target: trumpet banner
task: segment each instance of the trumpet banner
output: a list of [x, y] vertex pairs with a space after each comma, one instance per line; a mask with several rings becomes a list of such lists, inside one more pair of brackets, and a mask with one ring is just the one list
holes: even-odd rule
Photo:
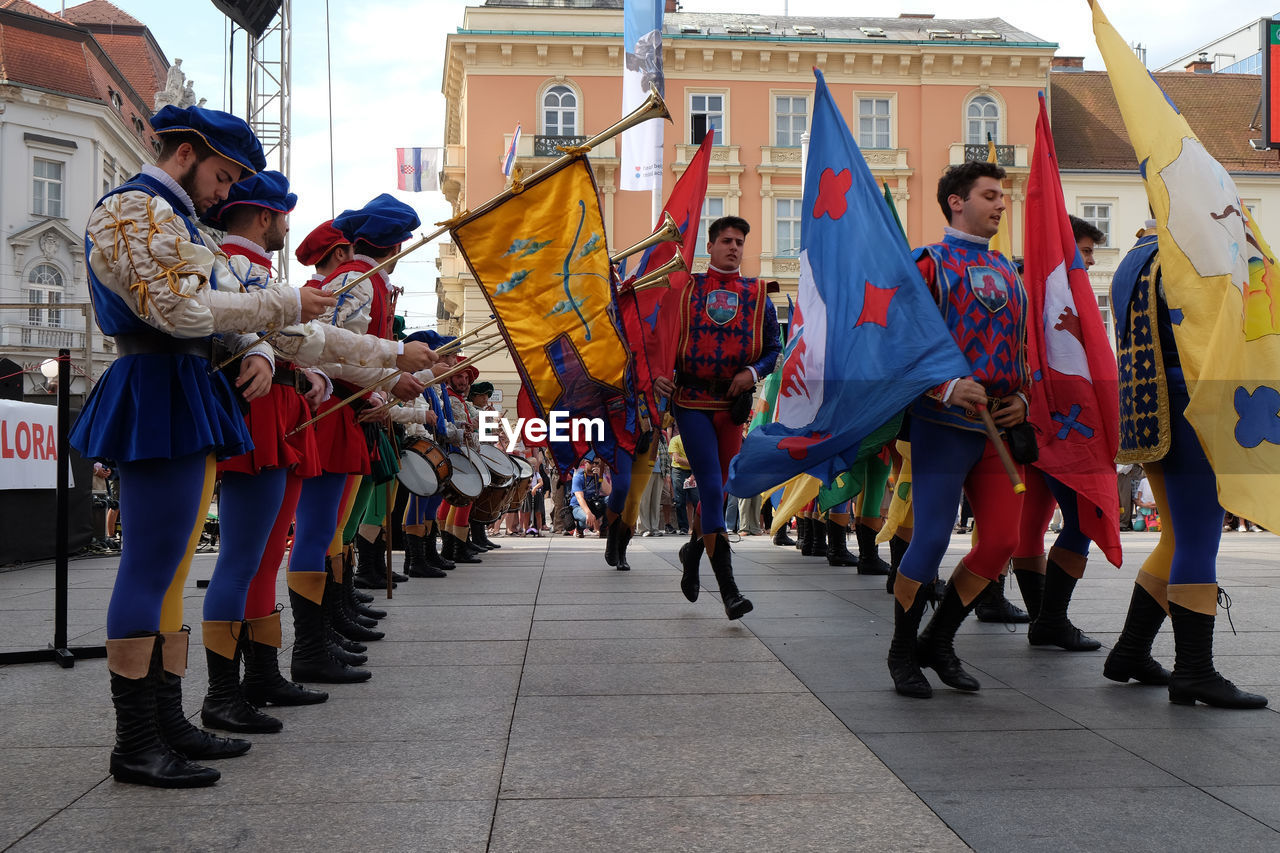
[[601, 419], [605, 434], [549, 444], [562, 471], [570, 468], [591, 448], [610, 466], [629, 465], [637, 434], [632, 358], [616, 319], [611, 271], [597, 189], [587, 158], [579, 156], [472, 220], [452, 229], [452, 236], [495, 315], [512, 353], [535, 416], [549, 421], [553, 412], [566, 412], [571, 420]]
[[1161, 276], [1182, 368], [1191, 394], [1186, 413], [1214, 470], [1220, 504], [1229, 511], [1276, 531], [1280, 525], [1280, 386], [1280, 280], [1276, 260], [1226, 170], [1206, 150], [1179, 111], [1106, 18], [1096, 0], [1092, 0], [1094, 33], [1138, 162], [1157, 227]]

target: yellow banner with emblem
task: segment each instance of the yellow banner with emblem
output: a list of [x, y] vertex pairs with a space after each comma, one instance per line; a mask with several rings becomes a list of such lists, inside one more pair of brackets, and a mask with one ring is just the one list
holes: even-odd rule
[[1271, 530], [1280, 530], [1280, 393], [1280, 289], [1276, 261], [1228, 173], [1205, 149], [1186, 121], [1106, 17], [1096, 0], [1091, 0], [1095, 36], [1135, 153], [1157, 224], [1162, 281], [1178, 351], [1191, 396], [1186, 413], [1217, 476], [1220, 503], [1229, 511], [1260, 523]]
[[[552, 411], [563, 411], [575, 418], [601, 418], [606, 424], [605, 440], [589, 443], [613, 467], [620, 449], [628, 454], [635, 450], [635, 407], [626, 400], [631, 357], [611, 312], [613, 288], [602, 213], [591, 168], [585, 156], [578, 156], [561, 168], [530, 183], [486, 213], [452, 229], [452, 235], [490, 305], [515, 356], [516, 365], [538, 416], [547, 419]], [[551, 445], [560, 465], [571, 464], [568, 446]], [[580, 442], [572, 451], [579, 458], [588, 448]]]

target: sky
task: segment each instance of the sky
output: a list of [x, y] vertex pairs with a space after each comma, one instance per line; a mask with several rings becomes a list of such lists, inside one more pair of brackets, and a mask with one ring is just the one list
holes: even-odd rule
[[[291, 183], [300, 200], [290, 222], [293, 247], [314, 227], [346, 208], [357, 207], [386, 191], [415, 207], [426, 230], [451, 214], [442, 193], [407, 193], [396, 191], [396, 147], [443, 145], [445, 102], [441, 90], [445, 37], [461, 26], [466, 5], [480, 5], [480, 0], [303, 0], [293, 3]], [[1060, 55], [1084, 55], [1086, 69], [1103, 69], [1092, 33], [1090, 10], [1086, 0], [1031, 4], [1023, 0], [878, 0], [874, 3], [832, 0], [684, 0], [682, 12], [738, 11], [745, 14], [894, 17], [903, 12], [931, 12], [947, 18], [1002, 18], [1015, 27], [1060, 45]], [[170, 61], [177, 58], [207, 106], [244, 114], [244, 34], [235, 39], [234, 101], [227, 100], [227, 26], [225, 16], [206, 0], [112, 0], [114, 4], [147, 25]], [[1212, 39], [1280, 10], [1280, 0], [1230, 0], [1226, 3], [1206, 3], [1201, 0], [1160, 0], [1158, 15], [1151, 15], [1152, 0], [1110, 0], [1103, 8], [1121, 35], [1148, 48], [1148, 67], [1155, 68], [1199, 48]], [[435, 251], [434, 244], [407, 256], [396, 269], [394, 283], [406, 289], [398, 307], [412, 329], [435, 326]], [[330, 201], [330, 76], [332, 81], [333, 209]], [[289, 278], [296, 285], [305, 280], [309, 272], [292, 260]], [[54, 13], [65, 5], [60, 0], [32, 0]], [[333, 57], [326, 61], [326, 6]]]

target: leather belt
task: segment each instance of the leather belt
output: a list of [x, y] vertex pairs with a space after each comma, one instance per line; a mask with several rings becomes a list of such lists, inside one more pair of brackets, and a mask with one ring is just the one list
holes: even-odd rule
[[273, 384], [281, 385], [293, 388], [297, 388], [300, 375], [296, 369], [289, 365], [277, 365], [273, 373], [272, 380]]
[[191, 355], [211, 360], [213, 352], [213, 339], [209, 337], [199, 338], [179, 338], [159, 333], [127, 333], [114, 336], [117, 352], [121, 356], [152, 354], [181, 355]]
[[722, 397], [727, 396], [733, 380], [710, 380], [702, 379], [681, 371], [677, 371], [676, 382], [677, 386], [692, 390], [705, 392]]

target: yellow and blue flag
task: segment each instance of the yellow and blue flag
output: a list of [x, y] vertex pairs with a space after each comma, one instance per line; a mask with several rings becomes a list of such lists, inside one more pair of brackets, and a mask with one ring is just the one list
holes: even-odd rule
[[549, 443], [561, 470], [570, 470], [589, 448], [616, 470], [622, 465], [630, 466], [636, 443], [637, 424], [632, 357], [617, 323], [610, 266], [597, 190], [587, 158], [579, 155], [557, 170], [530, 183], [486, 213], [452, 229], [452, 235], [498, 321], [512, 352], [534, 415], [548, 421], [553, 411], [565, 412], [571, 420], [600, 419], [604, 425], [604, 439], [588, 440], [582, 430], [577, 441]]
[[777, 421], [750, 432], [731, 466], [728, 492], [740, 495], [760, 494], [804, 472], [829, 485], [858, 460], [864, 440], [923, 392], [947, 380], [968, 375], [972, 370], [953, 340], [866, 163], [821, 75], [818, 71], [803, 199], [799, 294], [779, 390]]
[[1137, 159], [1157, 225], [1161, 275], [1181, 363], [1191, 396], [1186, 413], [1216, 474], [1220, 504], [1230, 512], [1255, 521], [1272, 530], [1280, 529], [1280, 398], [1280, 275], [1273, 255], [1226, 170], [1205, 149], [1179, 111], [1107, 19], [1096, 0], [1092, 0], [1094, 31]]

